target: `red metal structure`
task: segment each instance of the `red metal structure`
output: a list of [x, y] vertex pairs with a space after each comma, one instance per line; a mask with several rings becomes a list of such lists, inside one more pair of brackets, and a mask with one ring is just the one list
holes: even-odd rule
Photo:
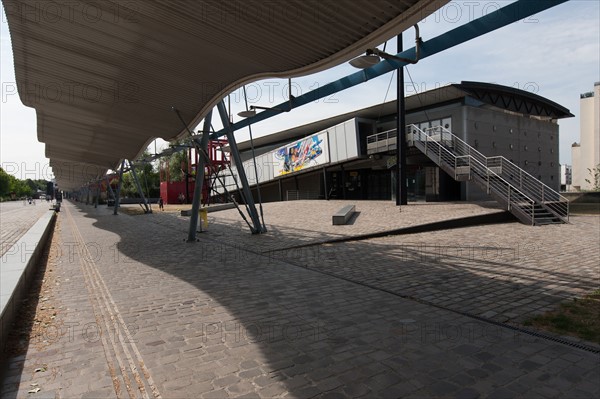
[[[187, 168], [184, 164], [180, 165], [184, 175], [183, 181], [171, 181], [169, 165], [168, 161], [160, 163], [160, 194], [166, 204], [173, 204], [192, 203], [195, 184], [195, 178], [200, 157], [199, 153], [194, 147], [186, 148]], [[206, 205], [215, 201], [222, 202], [221, 194], [213, 194], [213, 189], [218, 182], [217, 175], [223, 173], [229, 166], [230, 161], [221, 149], [228, 144], [227, 139], [218, 139], [216, 140], [210, 140], [208, 144], [207, 153], [209, 160], [204, 169], [204, 181], [202, 193], [202, 204]]]

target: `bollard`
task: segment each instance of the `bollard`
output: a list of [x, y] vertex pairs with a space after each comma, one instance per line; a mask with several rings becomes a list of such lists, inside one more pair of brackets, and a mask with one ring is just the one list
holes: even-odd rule
[[208, 224], [207, 209], [205, 208], [200, 208], [198, 212], [198, 214], [199, 212], [197, 232], [202, 232], [203, 230], [208, 228]]

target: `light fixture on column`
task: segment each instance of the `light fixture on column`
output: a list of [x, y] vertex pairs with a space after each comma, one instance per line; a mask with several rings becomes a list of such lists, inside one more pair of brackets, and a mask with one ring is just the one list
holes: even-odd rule
[[365, 55], [353, 59], [349, 61], [351, 66], [361, 69], [365, 69], [373, 66], [385, 59], [393, 60], [415, 64], [419, 61], [420, 55], [420, 45], [422, 44], [422, 40], [419, 36], [419, 27], [415, 24], [416, 37], [415, 40], [415, 59], [410, 59], [396, 56], [385, 52], [376, 48], [371, 49], [367, 49]]
[[274, 110], [282, 112], [287, 112], [290, 110], [288, 109], [282, 109], [275, 107], [269, 107], [255, 106], [253, 105], [249, 107], [249, 110], [242, 111], [238, 113], [238, 116], [246, 118], [248, 117], [252, 117], [256, 115], [256, 111], [257, 109], [268, 110]]
[[256, 115], [256, 109], [269, 110], [273, 110], [281, 112], [289, 112], [292, 108], [292, 101], [294, 97], [291, 92], [291, 77], [288, 80], [289, 94], [288, 92], [289, 102], [289, 107], [286, 109], [275, 107], [267, 107], [257, 106], [251, 105], [248, 110], [242, 111], [237, 114], [239, 116], [245, 118], [252, 117]]
[[378, 55], [376, 55], [372, 49], [367, 49], [366, 54], [353, 59], [349, 61], [350, 65], [356, 68], [363, 69], [369, 68], [369, 67], [373, 66], [381, 61], [381, 57]]

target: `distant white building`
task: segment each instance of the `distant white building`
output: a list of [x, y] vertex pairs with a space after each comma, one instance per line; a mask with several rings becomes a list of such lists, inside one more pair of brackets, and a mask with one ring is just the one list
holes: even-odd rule
[[572, 166], [570, 165], [561, 165], [560, 170], [560, 177], [561, 191], [571, 191], [572, 183]]
[[600, 165], [600, 82], [596, 82], [594, 86], [594, 91], [586, 93], [580, 94], [580, 142], [572, 144], [572, 185], [574, 190], [589, 190], [593, 188], [593, 170]]

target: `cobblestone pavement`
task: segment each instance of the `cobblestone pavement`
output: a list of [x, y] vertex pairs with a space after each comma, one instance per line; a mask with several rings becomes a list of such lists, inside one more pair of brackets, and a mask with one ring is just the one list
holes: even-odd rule
[[314, 249], [283, 251], [279, 256], [309, 268], [336, 275], [440, 306], [502, 322], [522, 322], [526, 319], [554, 308], [559, 302], [588, 293], [600, 287], [600, 216], [571, 217], [571, 224], [534, 227], [511, 223], [396, 236], [322, 246]]
[[24, 233], [46, 212], [48, 212], [50, 206], [46, 201], [36, 200], [36, 205], [31, 205], [27, 204], [23, 201], [18, 201], [4, 202], [0, 203], [0, 255], [2, 255], [15, 244]]
[[[55, 321], [39, 339], [44, 345], [30, 345], [27, 354], [6, 357], [0, 397], [161, 397], [165, 398], [252, 397], [270, 398], [403, 397], [509, 398], [514, 397], [599, 397], [600, 387], [597, 377], [600, 357], [596, 354], [469, 317], [394, 294], [404, 279], [417, 282], [418, 274], [426, 291], [442, 286], [450, 302], [459, 303], [446, 287], [459, 287], [465, 298], [472, 291], [479, 293], [484, 282], [497, 279], [522, 288], [542, 286], [535, 271], [554, 266], [556, 271], [539, 274], [540, 280], [555, 276], [556, 289], [585, 289], [577, 271], [557, 268], [556, 263], [565, 262], [578, 269], [580, 258], [597, 256], [585, 243], [598, 243], [596, 218], [580, 218], [573, 225], [533, 228], [513, 223], [285, 250], [285, 246], [298, 241], [313, 242], [338, 234], [330, 225], [330, 213], [325, 223], [298, 217], [297, 209], [327, 213], [331, 204], [317, 201], [264, 206], [270, 234], [252, 237], [246, 228], [241, 234], [229, 210], [212, 214], [209, 229], [196, 243], [186, 243], [187, 220], [167, 214], [110, 216], [110, 210], [66, 203], [59, 215], [59, 250], [55, 261], [59, 283], [51, 294], [58, 312]], [[411, 247], [424, 241], [453, 248], [484, 243], [487, 248], [509, 248], [535, 240], [547, 243], [539, 251], [526, 247], [506, 270], [500, 267], [511, 260], [498, 255], [494, 260], [472, 261], [470, 255], [442, 254], [436, 260], [425, 247], [425, 256]], [[346, 231], [376, 229], [383, 221], [392, 226], [398, 217], [372, 203], [373, 217], [365, 210]], [[429, 219], [429, 211], [450, 215], [458, 205], [420, 206], [412, 222]], [[551, 246], [571, 242], [578, 247], [566, 251], [552, 264], [542, 252]], [[598, 273], [591, 263], [580, 267], [586, 273]], [[436, 271], [447, 279], [431, 283]], [[463, 215], [473, 211], [476, 205], [464, 205]], [[397, 268], [411, 269], [403, 279]], [[411, 206], [402, 208], [401, 216], [409, 215]], [[27, 395], [33, 385], [41, 391]]]

